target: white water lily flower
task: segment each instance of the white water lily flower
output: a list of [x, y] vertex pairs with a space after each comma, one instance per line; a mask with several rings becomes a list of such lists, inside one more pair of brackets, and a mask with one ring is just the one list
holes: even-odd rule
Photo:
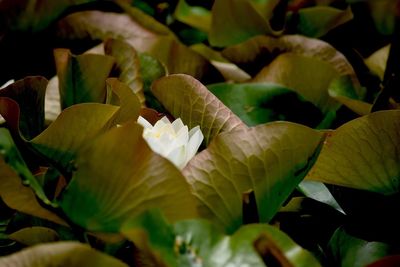
[[168, 159], [180, 169], [183, 169], [191, 158], [195, 155], [204, 137], [199, 126], [197, 126], [188, 131], [188, 127], [184, 125], [181, 119], [176, 119], [172, 124], [165, 116], [161, 119], [153, 126], [145, 119], [139, 115], [138, 122], [144, 127], [143, 136], [153, 151]]

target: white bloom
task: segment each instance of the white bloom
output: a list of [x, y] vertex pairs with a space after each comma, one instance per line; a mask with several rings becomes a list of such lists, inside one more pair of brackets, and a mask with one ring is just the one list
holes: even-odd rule
[[172, 124], [165, 116], [161, 119], [153, 126], [146, 120], [143, 117], [139, 116], [138, 123], [144, 127], [143, 136], [153, 151], [168, 159], [180, 169], [183, 169], [191, 158], [195, 155], [204, 137], [198, 125], [189, 131], [187, 126], [183, 124], [182, 119], [176, 119]]

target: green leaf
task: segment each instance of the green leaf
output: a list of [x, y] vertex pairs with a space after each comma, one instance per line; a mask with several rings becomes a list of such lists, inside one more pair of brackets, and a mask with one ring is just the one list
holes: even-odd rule
[[46, 244], [38, 245], [31, 247], [6, 257], [0, 258], [0, 265], [4, 266], [23, 267], [27, 266], [36, 267], [65, 266], [70, 266], [72, 267], [77, 266], [119, 267], [126, 267], [126, 264], [110, 256], [93, 249], [90, 246], [76, 242], [56, 242]]
[[76, 104], [64, 110], [54, 122], [44, 131], [39, 135], [30, 141], [31, 147], [41, 154], [52, 164], [58, 168], [62, 173], [68, 177], [74, 168], [74, 160], [77, 153], [80, 149], [98, 135], [106, 131], [111, 127], [129, 120], [133, 118], [137, 119], [140, 109], [140, 104], [138, 99], [129, 87], [115, 79], [111, 78], [106, 80], [108, 89], [108, 97], [107, 101], [120, 105], [119, 107], [105, 104], [93, 103]]
[[[334, 68], [329, 64], [321, 60], [289, 53], [285, 53], [280, 55], [270, 64], [264, 68], [254, 77], [252, 81], [257, 83], [264, 82], [270, 82], [280, 84], [295, 91], [311, 102], [319, 108], [325, 113], [329, 110], [337, 108], [337, 103], [329, 97], [328, 90], [330, 84], [332, 80], [339, 76]], [[308, 70], [306, 71], [298, 71], [300, 70]]]
[[317, 6], [313, 7], [305, 8], [300, 9], [296, 15], [296, 32], [303, 35], [311, 37], [318, 38], [324, 35], [333, 29], [353, 19], [353, 14], [350, 7], [344, 10], [339, 9], [327, 6]]
[[[262, 34], [277, 34], [280, 32], [273, 30], [268, 20], [271, 19], [273, 14], [273, 6], [277, 4], [278, 1], [271, 1], [267, 14], [260, 14], [250, 1], [246, 0], [220, 0], [214, 2], [212, 9], [212, 15], [211, 26], [209, 36], [209, 41], [212, 46], [222, 47], [240, 43], [254, 36]], [[239, 19], [241, 18], [247, 18], [245, 19]]]
[[397, 4], [399, 3], [397, 1], [387, 0], [375, 1], [367, 0], [367, 4], [369, 8], [370, 14], [374, 22], [376, 28], [381, 34], [386, 35], [390, 35], [394, 33], [395, 23], [397, 15], [398, 8]]
[[[314, 128], [322, 120], [322, 114], [317, 107], [305, 100], [295, 92], [280, 85], [272, 83], [243, 83], [239, 84], [221, 83], [221, 84], [208, 85], [208, 89], [216, 96], [244, 122], [249, 126], [252, 126], [268, 122], [279, 120], [285, 120], [304, 124]], [[302, 110], [301, 115], [296, 111]]]
[[[140, 245], [145, 239], [147, 245], [145, 254], [141, 250], [140, 257], [143, 263], [156, 263], [160, 266], [165, 266], [165, 262], [153, 261], [149, 256], [156, 256], [159, 260], [168, 258], [170, 261], [168, 266], [189, 266], [193, 267], [206, 266], [274, 266], [273, 264], [281, 264], [278, 266], [288, 266], [305, 267], [320, 266], [317, 260], [307, 251], [296, 244], [284, 233], [272, 226], [264, 224], [253, 224], [242, 227], [231, 236], [225, 235], [209, 221], [203, 220], [190, 220], [180, 221], [174, 224], [173, 229], [165, 223], [158, 213], [151, 212], [147, 214], [133, 224], [127, 223], [124, 232], [128, 233], [128, 238], [136, 241], [140, 248], [144, 248]], [[156, 238], [157, 233], [161, 234]]]
[[307, 179], [321, 181], [327, 183], [334, 184], [381, 193], [387, 195], [393, 194], [398, 192], [400, 187], [400, 167], [398, 163], [400, 160], [400, 139], [399, 135], [400, 127], [400, 110], [392, 110], [378, 112], [353, 120], [343, 125], [334, 131], [328, 133], [325, 143], [319, 156], [316, 163], [306, 177]]
[[329, 242], [328, 247], [333, 257], [331, 260], [334, 266], [345, 267], [363, 267], [389, 254], [389, 246], [385, 243], [373, 241], [369, 242], [352, 236], [346, 232], [343, 228], [338, 228], [335, 232]]
[[272, 266], [277, 263], [278, 266], [299, 267], [318, 267], [322, 265], [315, 259], [311, 253], [303, 249], [295, 243], [285, 234], [274, 227], [266, 224], [255, 224], [243, 226], [228, 239], [223, 240], [217, 244], [209, 258], [211, 266], [225, 266], [225, 264], [231, 266], [242, 266], [243, 261], [248, 264], [244, 266]]
[[151, 108], [153, 108], [162, 112], [163, 110], [160, 103], [154, 96], [150, 90], [151, 88], [151, 84], [156, 80], [166, 75], [167, 71], [166, 67], [158, 60], [148, 54], [144, 53], [139, 54], [140, 65], [140, 69], [143, 81], [143, 87], [146, 100], [146, 105]]
[[193, 27], [205, 32], [209, 32], [211, 27], [211, 12], [203, 7], [197, 6], [192, 6], [188, 4], [185, 0], [179, 0], [174, 12], [174, 17], [179, 21], [187, 24]]
[[[11, 166], [7, 164], [2, 155], [0, 158], [0, 196], [2, 200], [6, 203], [8, 207], [27, 214], [41, 218], [64, 225], [67, 225], [65, 221], [64, 221], [55, 214], [41, 206], [39, 203], [35, 193], [31, 188], [22, 184], [21, 179], [18, 174]], [[35, 179], [29, 171], [25, 169], [23, 165], [19, 168], [24, 171], [26, 175], [30, 176], [29, 180], [30, 179]], [[0, 129], [0, 139], [3, 141], [7, 134], [4, 134], [5, 129]], [[40, 191], [42, 191], [40, 187]]]
[[342, 213], [345, 214], [343, 210], [337, 202], [335, 198], [334, 198], [329, 190], [323, 183], [315, 181], [302, 181], [298, 186], [299, 191], [301, 191], [305, 196], [315, 200], [326, 204], [332, 207]]
[[241, 225], [243, 220], [242, 209], [242, 195], [245, 191], [254, 190], [257, 204], [259, 217], [261, 222], [269, 222], [290, 194], [307, 173], [308, 170], [312, 165], [318, 152], [318, 148], [323, 138], [323, 134], [304, 126], [286, 122], [276, 122], [257, 126], [249, 129], [244, 129], [223, 133], [215, 137], [213, 142], [204, 150], [192, 159], [184, 169], [183, 172], [191, 185], [193, 193], [199, 200], [199, 212], [202, 217], [210, 219], [231, 233]]
[[140, 71], [142, 76], [145, 93], [150, 91], [150, 89], [152, 82], [164, 76], [166, 76], [167, 72], [166, 68], [162, 64], [162, 63], [153, 57], [145, 53], [141, 53], [139, 54], [140, 66]]
[[9, 235], [9, 238], [20, 243], [25, 245], [30, 246], [41, 243], [54, 242], [59, 240], [59, 238], [58, 233], [54, 230], [50, 228], [38, 226], [33, 226], [35, 227], [29, 227], [21, 229]]
[[[205, 266], [258, 266], [262, 267], [267, 266], [276, 266], [273, 264], [281, 264], [278, 266], [290, 266], [303, 267], [321, 266], [311, 253], [301, 248], [282, 232], [276, 228], [265, 224], [254, 224], [243, 226], [231, 236], [223, 236], [213, 225], [206, 221], [186, 221], [175, 224], [175, 230], [177, 234], [177, 242], [181, 263], [187, 263], [180, 266], [198, 266], [202, 263]], [[186, 257], [187, 261], [183, 261]], [[187, 264], [188, 262], [192, 265]]]
[[360, 101], [363, 97], [358, 94], [356, 89], [355, 89], [350, 77], [348, 76], [340, 76], [332, 81], [329, 86], [328, 92], [329, 96], [333, 98], [338, 102], [344, 105], [351, 110], [360, 115], [366, 115], [370, 113], [372, 106], [372, 104], [366, 102]]
[[87, 103], [74, 105], [64, 110], [54, 122], [44, 131], [39, 135], [30, 141], [31, 146], [37, 151], [44, 156], [53, 164], [63, 171], [69, 173], [75, 168], [74, 160], [77, 153], [85, 144], [101, 133], [109, 129], [114, 123], [115, 118], [118, 114], [119, 108], [115, 106], [95, 103]]
[[[6, 128], [0, 128], [0, 155], [2, 159], [3, 163], [9, 165], [14, 171], [18, 173], [22, 180], [25, 185], [29, 185], [35, 192], [38, 198], [46, 204], [56, 207], [47, 197], [38, 181], [36, 179], [32, 174], [29, 169], [25, 163], [16, 146], [9, 132]], [[9, 171], [6, 171], [5, 176], [11, 175]]]
[[217, 135], [221, 132], [230, 131], [234, 129], [246, 128], [242, 121], [235, 115], [220, 101], [212, 94], [208, 90], [205, 86], [191, 76], [182, 74], [177, 74], [161, 78], [153, 83], [152, 92], [157, 98], [172, 115], [177, 118], [181, 118], [185, 125], [187, 125], [190, 129], [198, 125], [204, 135], [204, 141], [206, 145]]
[[138, 248], [141, 256], [136, 258], [140, 258], [141, 264], [145, 261], [155, 266], [166, 266], [167, 262], [169, 267], [178, 266], [175, 254], [175, 235], [172, 227], [167, 222], [159, 210], [150, 210], [131, 220], [129, 220], [121, 227], [121, 232], [126, 238], [134, 243], [136, 248]]
[[363, 61], [365, 62], [365, 63], [371, 71], [379, 77], [382, 82], [383, 80], [385, 71], [390, 49], [390, 44], [386, 46], [385, 46], [380, 49], [376, 51]]
[[110, 73], [114, 63], [113, 57], [100, 55], [86, 54], [76, 56], [72, 55], [68, 49], [55, 49], [54, 54], [56, 63], [57, 73], [59, 81], [59, 86], [61, 101], [61, 107], [64, 109], [72, 105], [80, 103], [91, 102], [104, 103], [106, 95], [105, 82]]
[[[48, 82], [44, 77], [38, 76], [30, 76], [15, 82], [5, 88], [0, 90], [0, 97], [7, 97], [12, 99], [19, 104], [20, 112], [20, 116], [19, 121], [11, 122], [12, 125], [17, 125], [23, 137], [27, 139], [30, 139], [42, 132], [45, 127], [44, 122], [44, 104], [46, 88]], [[11, 114], [17, 111], [7, 109], [8, 105], [4, 104], [5, 106], [0, 109], [0, 113], [5, 118], [10, 116], [16, 118], [17, 114]], [[18, 131], [18, 129], [13, 129], [14, 131]]]
[[194, 200], [190, 193], [188, 184], [180, 172], [172, 163], [153, 152], [142, 137], [142, 127], [135, 123], [135, 119], [119, 127], [115, 127], [97, 138], [92, 143], [79, 153], [76, 162], [78, 168], [68, 186], [62, 195], [59, 204], [67, 215], [72, 221], [88, 230], [110, 232], [118, 232], [125, 221], [134, 217], [151, 208], [159, 208], [169, 221], [174, 221], [195, 216], [195, 209]]
[[135, 49], [130, 45], [124, 41], [116, 39], [107, 39], [104, 45], [105, 53], [106, 55], [114, 56], [116, 63], [116, 69], [119, 74], [119, 81], [126, 83], [137, 96], [142, 104], [144, 103], [145, 99], [143, 92], [143, 83], [140, 72], [140, 62], [139, 57]]
[[223, 240], [225, 236], [223, 234], [216, 226], [209, 221], [197, 219], [195, 220], [187, 220], [178, 222], [174, 224], [174, 232], [176, 236], [175, 241], [175, 250], [178, 250], [178, 256], [179, 266], [199, 266], [199, 263], [204, 262], [204, 266], [211, 266], [213, 265], [208, 265], [211, 254], [214, 248], [219, 242]]

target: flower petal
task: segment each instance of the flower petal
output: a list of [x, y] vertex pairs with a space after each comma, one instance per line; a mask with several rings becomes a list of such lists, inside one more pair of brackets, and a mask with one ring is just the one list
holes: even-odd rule
[[177, 147], [170, 152], [167, 156], [167, 160], [168, 159], [176, 166], [180, 169], [183, 169], [186, 165], [187, 164], [186, 157], [186, 147], [184, 146], [180, 146], [182, 147]]
[[198, 150], [204, 138], [204, 136], [199, 127], [197, 126], [196, 125], [189, 133], [190, 138], [189, 140], [186, 151], [186, 162], [189, 162], [194, 156]]
[[139, 116], [137, 122], [146, 129], [152, 129], [153, 127], [148, 121], [141, 116]]

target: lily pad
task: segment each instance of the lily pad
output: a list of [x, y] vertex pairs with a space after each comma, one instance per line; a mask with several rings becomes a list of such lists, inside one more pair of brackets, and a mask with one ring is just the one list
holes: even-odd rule
[[321, 181], [326, 183], [339, 185], [381, 193], [387, 195], [394, 194], [399, 192], [400, 184], [400, 168], [399, 163], [400, 139], [399, 135], [400, 127], [400, 111], [398, 110], [376, 112], [351, 121], [343, 125], [334, 131], [329, 132], [321, 152], [315, 164], [308, 174], [306, 179]]
[[254, 190], [260, 222], [269, 222], [286, 199], [307, 173], [318, 153], [318, 149], [323, 139], [323, 134], [307, 127], [289, 122], [276, 122], [257, 126], [249, 129], [237, 130], [219, 134], [208, 147], [192, 159], [183, 171], [192, 187], [193, 193], [199, 201], [199, 211], [201, 216], [209, 219], [231, 232], [239, 228], [243, 221], [242, 206], [242, 194], [249, 190]]
[[[142, 127], [136, 123], [136, 119], [128, 122], [119, 127], [114, 127], [94, 140], [90, 145], [80, 152], [76, 160], [77, 170], [68, 186], [62, 195], [59, 204], [70, 219], [77, 224], [91, 231], [118, 232], [125, 221], [138, 215], [151, 208], [159, 208], [169, 221], [174, 221], [196, 216], [194, 200], [190, 193], [188, 184], [178, 169], [170, 162], [152, 151], [142, 137]], [[77, 205], [81, 208], [76, 209]]]
[[94, 103], [85, 103], [71, 106], [63, 111], [57, 119], [44, 131], [39, 135], [30, 141], [30, 145], [37, 151], [44, 156], [65, 174], [70, 173], [75, 167], [73, 161], [78, 150], [89, 141], [91, 141], [94, 137], [107, 130], [112, 126], [119, 110], [117, 106]]

